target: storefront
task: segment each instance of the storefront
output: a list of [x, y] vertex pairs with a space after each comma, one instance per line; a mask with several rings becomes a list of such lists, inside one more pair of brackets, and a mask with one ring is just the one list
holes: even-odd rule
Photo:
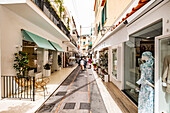
[[129, 41], [125, 42], [124, 47], [124, 55], [126, 56], [124, 60], [124, 90], [123, 90], [137, 105], [138, 101], [138, 92], [137, 88], [139, 87], [136, 82], [140, 79], [141, 76], [140, 65], [142, 63], [141, 56], [142, 58], [142, 53], [147, 51], [151, 52], [155, 59], [155, 37], [158, 36], [162, 35], [162, 20], [148, 26], [137, 32], [129, 36]]
[[[170, 103], [170, 95], [168, 91], [168, 78], [168, 73], [165, 77], [163, 74], [167, 68], [164, 67], [169, 66], [165, 63], [169, 59], [170, 51], [169, 53], [170, 37], [170, 29], [170, 15], [167, 14], [170, 9], [170, 1], [152, 0], [146, 4], [146, 5], [136, 12], [131, 16], [127, 18], [127, 23], [119, 24], [118, 27], [111, 32], [106, 34], [103, 39], [94, 49], [100, 49], [105, 47], [109, 47], [108, 54], [108, 72], [110, 76], [110, 81], [112, 82], [121, 90], [137, 105], [138, 103], [138, 97], [139, 93], [138, 88], [140, 87], [136, 82], [140, 79], [141, 75], [140, 69], [140, 65], [142, 62], [141, 57], [142, 53], [146, 51], [150, 51], [155, 59], [154, 66], [153, 82], [155, 93], [154, 108], [156, 113], [169, 113], [170, 111], [169, 107]], [[162, 79], [165, 83], [167, 84], [162, 83]], [[161, 85], [164, 84], [164, 86]]]
[[103, 48], [103, 49], [99, 51], [99, 61], [97, 66], [99, 66], [100, 67], [103, 74], [107, 74], [108, 76], [108, 48]]
[[[60, 70], [59, 67], [60, 69], [62, 62], [61, 64], [62, 57], [59, 58], [60, 54], [60, 52], [63, 52], [62, 48], [57, 44], [51, 41], [49, 41], [37, 35], [25, 30], [22, 30], [23, 37], [23, 44], [22, 51], [28, 53], [29, 63], [30, 70], [34, 70], [34, 72], [38, 74], [38, 73], [43, 75], [44, 76], [49, 76], [51, 73], [52, 72], [56, 71], [57, 69]], [[47, 64], [49, 64], [51, 68], [49, 72], [50, 73], [46, 73], [46, 70], [44, 70], [44, 66]], [[59, 61], [60, 59], [60, 63]]]

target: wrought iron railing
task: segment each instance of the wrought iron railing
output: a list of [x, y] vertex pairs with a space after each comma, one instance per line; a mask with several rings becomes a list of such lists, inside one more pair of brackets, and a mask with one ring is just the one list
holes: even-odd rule
[[75, 41], [70, 34], [70, 32], [69, 31], [61, 20], [60, 17], [59, 17], [54, 9], [54, 7], [53, 9], [49, 1], [47, 0], [32, 0], [44, 13], [48, 16], [50, 20], [52, 20], [54, 24], [58, 26], [62, 32], [66, 35], [75, 46], [78, 47]]
[[2, 98], [8, 98], [23, 99], [31, 99], [33, 102], [35, 99], [35, 77], [33, 76], [17, 77], [19, 76], [6, 76], [2, 75], [1, 77], [2, 81], [3, 93]]

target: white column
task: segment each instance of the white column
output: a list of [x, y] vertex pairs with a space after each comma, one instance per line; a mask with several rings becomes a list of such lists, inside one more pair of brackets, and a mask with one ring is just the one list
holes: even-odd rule
[[57, 69], [57, 51], [54, 51], [53, 54], [53, 60], [52, 67], [52, 71], [56, 71]]
[[[47, 63], [48, 63], [48, 50], [44, 49], [43, 50], [43, 66]], [[45, 71], [44, 66], [43, 69], [43, 75], [45, 75]]]

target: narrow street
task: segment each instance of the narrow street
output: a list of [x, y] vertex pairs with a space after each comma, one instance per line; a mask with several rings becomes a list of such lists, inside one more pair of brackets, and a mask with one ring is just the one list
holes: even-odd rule
[[80, 67], [77, 67], [69, 76], [61, 85], [55, 92], [44, 104], [37, 112], [38, 113], [107, 113], [106, 109], [101, 96], [93, 74], [91, 69], [87, 69], [86, 71], [81, 71]]

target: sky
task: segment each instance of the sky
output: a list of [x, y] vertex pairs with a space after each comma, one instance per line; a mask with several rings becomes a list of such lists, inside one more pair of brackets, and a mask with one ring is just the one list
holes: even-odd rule
[[77, 29], [77, 30], [80, 36], [80, 25], [82, 26], [81, 35], [86, 34], [90, 34], [91, 28], [91, 24], [94, 23], [94, 13], [93, 8], [94, 10], [94, 4], [95, 0], [64, 0], [64, 4], [70, 12], [70, 13], [73, 17], [75, 21]]

